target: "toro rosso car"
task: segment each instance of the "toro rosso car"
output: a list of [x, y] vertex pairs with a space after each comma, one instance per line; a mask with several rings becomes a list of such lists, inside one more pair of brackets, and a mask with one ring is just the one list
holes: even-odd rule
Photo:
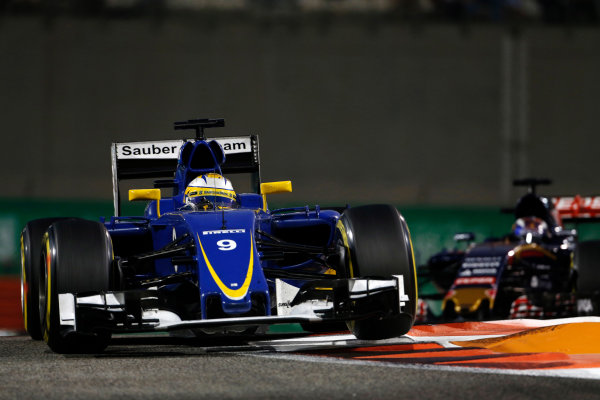
[[[460, 319], [550, 318], [594, 314], [598, 313], [598, 296], [600, 288], [600, 241], [577, 242], [577, 230], [564, 228], [565, 222], [590, 221], [600, 215], [600, 197], [587, 197], [573, 196], [549, 198], [536, 195], [536, 185], [551, 183], [546, 179], [524, 179], [514, 181], [515, 185], [529, 186], [529, 192], [521, 197], [513, 210], [515, 221], [512, 231], [502, 238], [491, 238], [479, 244], [472, 243], [474, 235], [469, 233], [457, 234], [454, 240], [472, 242], [464, 249], [445, 250], [431, 257], [425, 267], [420, 268], [424, 278], [437, 287], [438, 293], [422, 294], [418, 318], [422, 320], [435, 319], [451, 320]], [[441, 300], [441, 314], [433, 315], [436, 300], [438, 307]]]
[[[201, 335], [224, 333], [252, 333], [259, 327], [280, 323], [297, 323], [316, 330], [344, 322], [359, 339], [378, 339], [403, 335], [412, 327], [416, 314], [417, 294], [412, 245], [405, 220], [393, 206], [383, 205], [337, 208], [304, 207], [269, 210], [267, 195], [291, 191], [291, 181], [260, 182], [258, 136], [206, 139], [204, 128], [223, 126], [223, 119], [199, 119], [175, 123], [175, 129], [193, 129], [197, 133], [194, 139], [149, 142], [113, 143], [112, 155], [115, 216], [97, 222], [74, 218], [49, 218], [31, 221], [23, 229], [21, 238], [23, 314], [27, 331], [33, 339], [43, 339], [54, 352], [101, 352], [108, 344], [113, 333], [179, 331]], [[129, 189], [129, 201], [147, 201], [144, 216], [121, 216], [121, 181], [154, 179], [152, 189]], [[249, 177], [251, 192], [235, 193], [232, 181], [238, 177]]]

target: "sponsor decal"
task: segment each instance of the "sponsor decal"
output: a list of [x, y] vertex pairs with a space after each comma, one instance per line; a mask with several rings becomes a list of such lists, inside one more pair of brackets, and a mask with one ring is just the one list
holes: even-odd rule
[[482, 277], [461, 277], [456, 279], [454, 284], [455, 286], [468, 285], [494, 285], [496, 281], [495, 277], [488, 276], [488, 277], [484, 276]]
[[503, 256], [498, 256], [494, 257], [469, 257], [465, 258], [465, 260], [462, 265], [463, 268], [469, 268], [473, 269], [482, 268], [497, 268], [500, 266]]
[[493, 268], [477, 268], [473, 269], [467, 269], [459, 273], [459, 276], [463, 276], [482, 275], [494, 275], [497, 273], [497, 269]]
[[234, 138], [222, 138], [216, 139], [218, 143], [222, 146], [225, 154], [246, 153], [251, 151], [251, 139], [248, 137], [238, 137]]
[[228, 229], [226, 230], [219, 230], [203, 231], [202, 234], [205, 235], [214, 235], [227, 234], [240, 233], [244, 233], [247, 231], [244, 229]]
[[184, 142], [180, 140], [174, 141], [141, 142], [127, 143], [123, 143], [117, 144], [117, 159], [174, 159], [178, 158], [179, 150]]
[[[166, 141], [144, 142], [116, 143], [117, 159], [178, 159], [179, 151], [184, 142], [181, 140], [168, 140]], [[250, 137], [231, 137], [233, 138], [206, 139], [207, 141], [216, 140], [223, 148], [225, 154], [247, 153], [252, 151], [251, 141]]]
[[186, 195], [191, 198], [195, 197], [204, 196], [218, 196], [227, 198], [233, 200], [237, 199], [235, 193], [233, 190], [228, 190], [212, 188], [201, 188], [193, 187], [189, 186], [186, 190]]
[[496, 256], [492, 257], [469, 257], [465, 258], [458, 276], [465, 277], [487, 275], [496, 275], [501, 265], [502, 261], [504, 257], [500, 256]]

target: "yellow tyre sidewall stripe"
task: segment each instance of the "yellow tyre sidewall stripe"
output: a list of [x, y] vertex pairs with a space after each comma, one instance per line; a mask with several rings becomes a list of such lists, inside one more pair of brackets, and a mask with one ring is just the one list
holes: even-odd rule
[[412, 261], [413, 276], [414, 288], [415, 293], [414, 294], [415, 298], [414, 301], [414, 305], [413, 316], [416, 317], [418, 308], [418, 285], [415, 260], [413, 245], [411, 236], [410, 231], [408, 227], [408, 224], [405, 224], [407, 231], [409, 242]]
[[45, 343], [48, 343], [49, 339], [49, 335], [51, 319], [51, 298], [52, 294], [51, 289], [52, 256], [50, 246], [49, 238], [47, 232], [43, 239], [43, 245], [45, 246], [46, 250], [45, 264], [47, 280], [46, 295], [45, 325], [43, 334]]
[[342, 219], [338, 219], [336, 226], [339, 231], [341, 235], [343, 244], [345, 249], [346, 249], [348, 256], [347, 261], [348, 259], [348, 266], [350, 278], [354, 278], [354, 270], [352, 262], [352, 256], [350, 251], [348, 239], [345, 226], [341, 220]]

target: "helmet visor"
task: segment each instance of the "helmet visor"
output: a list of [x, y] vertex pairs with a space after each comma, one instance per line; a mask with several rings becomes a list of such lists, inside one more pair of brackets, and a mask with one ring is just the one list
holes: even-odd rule
[[186, 194], [186, 203], [190, 204], [194, 204], [198, 209], [234, 208], [236, 204], [236, 196], [234, 191], [230, 190], [214, 188], [194, 188]]

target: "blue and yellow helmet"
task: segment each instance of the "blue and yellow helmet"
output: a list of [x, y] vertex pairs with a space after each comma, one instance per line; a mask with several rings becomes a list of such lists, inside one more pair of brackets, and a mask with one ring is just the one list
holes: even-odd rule
[[230, 208], [234, 207], [237, 203], [236, 198], [236, 194], [233, 188], [231, 181], [219, 174], [215, 173], [210, 173], [199, 176], [190, 182], [184, 193], [184, 202], [187, 204], [192, 204], [202, 209]]

